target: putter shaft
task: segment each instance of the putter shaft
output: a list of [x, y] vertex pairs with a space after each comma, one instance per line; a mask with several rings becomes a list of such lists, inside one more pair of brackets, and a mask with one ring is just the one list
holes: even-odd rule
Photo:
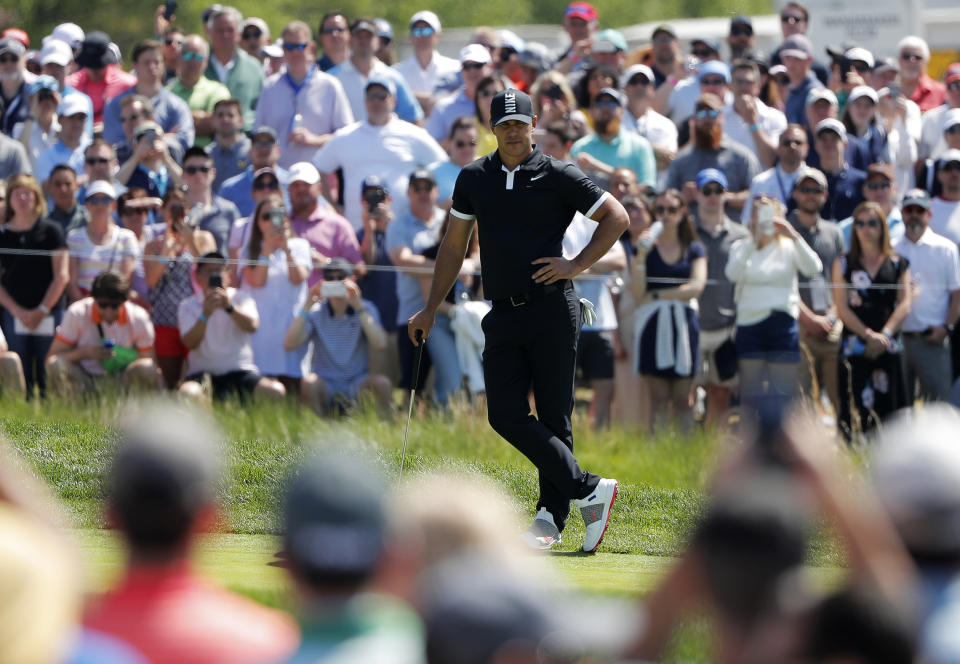
[[419, 329], [416, 334], [416, 338], [418, 343], [415, 358], [415, 367], [411, 379], [410, 394], [408, 410], [404, 433], [400, 465], [397, 484], [398, 488], [400, 487], [404, 468], [405, 456], [412, 413], [423, 351], [424, 343], [422, 333]]

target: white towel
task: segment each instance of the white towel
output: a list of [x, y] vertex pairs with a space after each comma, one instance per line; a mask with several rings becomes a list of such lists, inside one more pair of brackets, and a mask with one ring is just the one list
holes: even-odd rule
[[[653, 300], [638, 307], [635, 312], [634, 329], [634, 347], [639, 349], [640, 338], [647, 323], [654, 313], [659, 312], [656, 339], [656, 368], [661, 369], [673, 368], [680, 376], [692, 376], [693, 360], [689, 336], [689, 328], [685, 311], [688, 306], [697, 311], [697, 301], [665, 300]], [[640, 374], [640, 353], [636, 352], [635, 373]], [[675, 344], [672, 334], [671, 317], [676, 328], [677, 340]]]
[[468, 387], [471, 393], [475, 394], [485, 392], [485, 385], [482, 366], [482, 354], [485, 343], [485, 339], [481, 325], [482, 318], [490, 311], [490, 307], [487, 303], [479, 301], [469, 301], [453, 306], [450, 312], [451, 322], [451, 329], [454, 333], [457, 354], [462, 374], [467, 378]]

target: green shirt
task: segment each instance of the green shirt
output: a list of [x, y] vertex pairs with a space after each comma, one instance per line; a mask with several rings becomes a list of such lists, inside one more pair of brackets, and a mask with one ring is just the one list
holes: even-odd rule
[[[186, 102], [191, 111], [204, 111], [212, 113], [215, 104], [220, 101], [231, 98], [230, 90], [224, 85], [202, 75], [192, 89], [186, 89], [179, 77], [170, 82], [167, 86], [168, 90], [182, 99]], [[201, 135], [197, 133], [195, 140], [195, 145], [203, 147], [210, 143], [212, 139], [212, 135]]]
[[[261, 63], [241, 49], [236, 48], [236, 61], [229, 73], [226, 81], [221, 81], [229, 89], [231, 96], [239, 100], [244, 112], [244, 130], [252, 129], [256, 106], [264, 80], [264, 73]], [[211, 52], [210, 62], [204, 73], [206, 77], [215, 82], [219, 80], [216, 69], [213, 64], [214, 56]]]

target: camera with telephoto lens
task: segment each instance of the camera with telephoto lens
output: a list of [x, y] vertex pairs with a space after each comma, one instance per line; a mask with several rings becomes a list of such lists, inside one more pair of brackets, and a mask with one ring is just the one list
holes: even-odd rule
[[282, 230], [284, 228], [285, 216], [286, 216], [284, 210], [280, 208], [274, 208], [268, 212], [268, 217], [273, 228], [278, 231]]
[[387, 197], [387, 193], [385, 189], [381, 187], [372, 187], [365, 190], [363, 194], [363, 201], [367, 204], [369, 213], [373, 213], [378, 206], [380, 204], [385, 201]]

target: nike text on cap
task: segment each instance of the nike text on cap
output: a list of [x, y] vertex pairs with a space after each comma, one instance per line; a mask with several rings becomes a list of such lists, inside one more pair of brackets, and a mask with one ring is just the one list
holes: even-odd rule
[[516, 120], [532, 125], [534, 114], [531, 98], [524, 92], [513, 89], [508, 89], [498, 93], [491, 102], [491, 111], [492, 125], [495, 126], [507, 121]]

